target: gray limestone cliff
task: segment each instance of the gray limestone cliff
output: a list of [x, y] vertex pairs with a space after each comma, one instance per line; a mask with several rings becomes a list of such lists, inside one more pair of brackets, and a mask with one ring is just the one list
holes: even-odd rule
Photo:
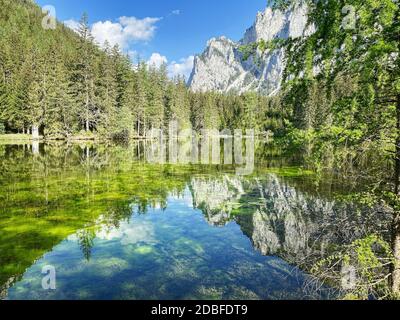
[[277, 255], [292, 263], [301, 264], [314, 257], [320, 258], [329, 253], [329, 247], [348, 244], [367, 235], [376, 233], [384, 234], [390, 219], [390, 214], [382, 208], [361, 208], [354, 204], [337, 201], [308, 193], [286, 182], [274, 174], [269, 174], [264, 179], [244, 178], [226, 175], [217, 179], [202, 177], [192, 179], [190, 187], [195, 207], [201, 209], [210, 225], [221, 227], [225, 226], [228, 222], [235, 221], [252, 241], [254, 247], [264, 255]]
[[263, 52], [258, 49], [247, 58], [240, 48], [263, 40], [267, 43], [278, 40], [307, 36], [313, 32], [313, 28], [307, 26], [307, 14], [308, 10], [305, 5], [298, 5], [285, 12], [274, 10], [269, 7], [263, 12], [258, 13], [254, 25], [246, 31], [242, 40], [235, 42], [224, 37], [214, 38], [209, 41], [206, 49], [202, 54], [195, 57], [193, 70], [188, 83], [191, 89], [195, 92], [216, 91], [225, 93], [232, 92], [241, 94], [250, 91], [254, 91], [264, 95], [272, 95], [280, 89], [285, 63], [285, 48], [268, 49]]

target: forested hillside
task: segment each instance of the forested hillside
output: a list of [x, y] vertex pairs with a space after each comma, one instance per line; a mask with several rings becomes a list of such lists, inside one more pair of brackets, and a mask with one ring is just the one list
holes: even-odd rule
[[188, 127], [192, 125], [194, 129], [229, 127], [255, 127], [261, 131], [281, 128], [280, 107], [265, 98], [250, 93], [241, 97], [225, 96], [213, 93], [195, 94], [188, 92], [184, 78], [168, 79], [166, 67], [154, 68], [143, 62], [134, 65], [128, 56], [124, 55], [119, 48], [105, 45], [105, 50], [96, 45], [90, 33], [87, 16], [83, 15], [78, 34], [58, 22], [56, 29], [44, 29], [41, 24], [45, 16], [40, 8], [30, 1], [14, 0], [0, 0], [1, 10], [0, 19], [0, 133], [34, 133], [38, 131], [47, 139], [63, 139], [75, 136], [89, 138], [95, 135], [107, 138], [119, 136], [143, 137], [148, 129], [166, 127], [171, 120], [178, 120], [181, 127]]
[[145, 127], [159, 126], [165, 116], [180, 115], [181, 121], [188, 121], [186, 97], [187, 93], [182, 79], [178, 79], [174, 82], [168, 80], [164, 70], [149, 69], [142, 63], [134, 68], [128, 57], [123, 55], [117, 46], [112, 48], [106, 45], [104, 50], [100, 50], [93, 42], [89, 29], [87, 17], [83, 16], [79, 30], [79, 36], [62, 24], [58, 24], [55, 30], [42, 28], [43, 13], [39, 7], [27, 1], [1, 0], [2, 10], [0, 16], [0, 66], [1, 78], [0, 87], [1, 119], [9, 131], [27, 132], [36, 127], [40, 128], [41, 133], [48, 137], [66, 137], [81, 131], [108, 134], [118, 133], [124, 130], [134, 130], [141, 135]]

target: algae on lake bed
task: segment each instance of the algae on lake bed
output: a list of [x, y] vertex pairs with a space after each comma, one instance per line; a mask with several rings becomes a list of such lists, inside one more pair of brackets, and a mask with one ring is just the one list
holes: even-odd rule
[[[299, 167], [257, 168], [254, 174], [247, 177], [236, 176], [231, 167], [194, 165], [148, 164], [135, 146], [55, 146], [43, 145], [39, 154], [32, 154], [28, 147], [8, 146], [2, 149], [0, 165], [0, 281], [2, 296], [11, 299], [236, 299], [328, 298], [330, 293], [323, 291], [307, 291], [308, 275], [295, 266], [304, 254], [317, 253], [325, 242], [342, 242], [330, 218], [334, 215], [346, 215], [358, 225], [365, 222], [352, 216], [352, 208], [336, 203], [329, 194], [319, 194], [311, 189], [313, 184], [298, 184], [299, 179], [313, 180], [312, 173]], [[46, 265], [53, 265], [57, 271], [57, 290], [50, 292], [41, 290], [42, 268]], [[329, 223], [328, 238], [319, 243], [320, 232], [316, 226]]]

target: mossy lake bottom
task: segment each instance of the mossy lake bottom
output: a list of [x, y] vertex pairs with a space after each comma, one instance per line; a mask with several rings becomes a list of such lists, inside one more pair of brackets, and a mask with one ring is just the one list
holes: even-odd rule
[[[236, 175], [234, 166], [186, 164], [158, 164], [147, 160], [145, 146], [61, 145], [41, 145], [38, 150], [26, 145], [0, 145], [0, 294], [2, 299], [36, 299], [40, 300], [91, 299], [162, 299], [331, 299], [336, 297], [336, 290], [317, 283], [307, 272], [306, 257], [323, 258], [328, 252], [353, 240], [348, 238], [349, 233], [362, 237], [360, 231], [373, 224], [373, 218], [351, 203], [343, 203], [334, 199], [335, 187], [331, 179], [317, 186], [313, 173], [287, 159], [264, 159], [256, 164], [255, 171], [245, 177]], [[55, 270], [55, 289], [46, 289], [42, 284], [49, 266]], [[347, 230], [336, 220], [346, 218]]]

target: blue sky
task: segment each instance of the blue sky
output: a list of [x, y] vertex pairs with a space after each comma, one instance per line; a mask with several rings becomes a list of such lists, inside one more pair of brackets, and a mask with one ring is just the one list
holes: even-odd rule
[[168, 62], [171, 74], [182, 73], [187, 74], [192, 62], [191, 56], [202, 52], [208, 40], [213, 37], [224, 35], [234, 40], [239, 40], [243, 35], [246, 28], [250, 27], [254, 21], [257, 12], [265, 9], [267, 1], [262, 0], [134, 0], [36, 0], [40, 6], [51, 5], [55, 7], [58, 21], [66, 21], [72, 28], [80, 18], [83, 12], [87, 13], [96, 39], [100, 42], [106, 39], [112, 43], [117, 43], [123, 46], [124, 52], [129, 52], [134, 59], [140, 58], [153, 63]]

